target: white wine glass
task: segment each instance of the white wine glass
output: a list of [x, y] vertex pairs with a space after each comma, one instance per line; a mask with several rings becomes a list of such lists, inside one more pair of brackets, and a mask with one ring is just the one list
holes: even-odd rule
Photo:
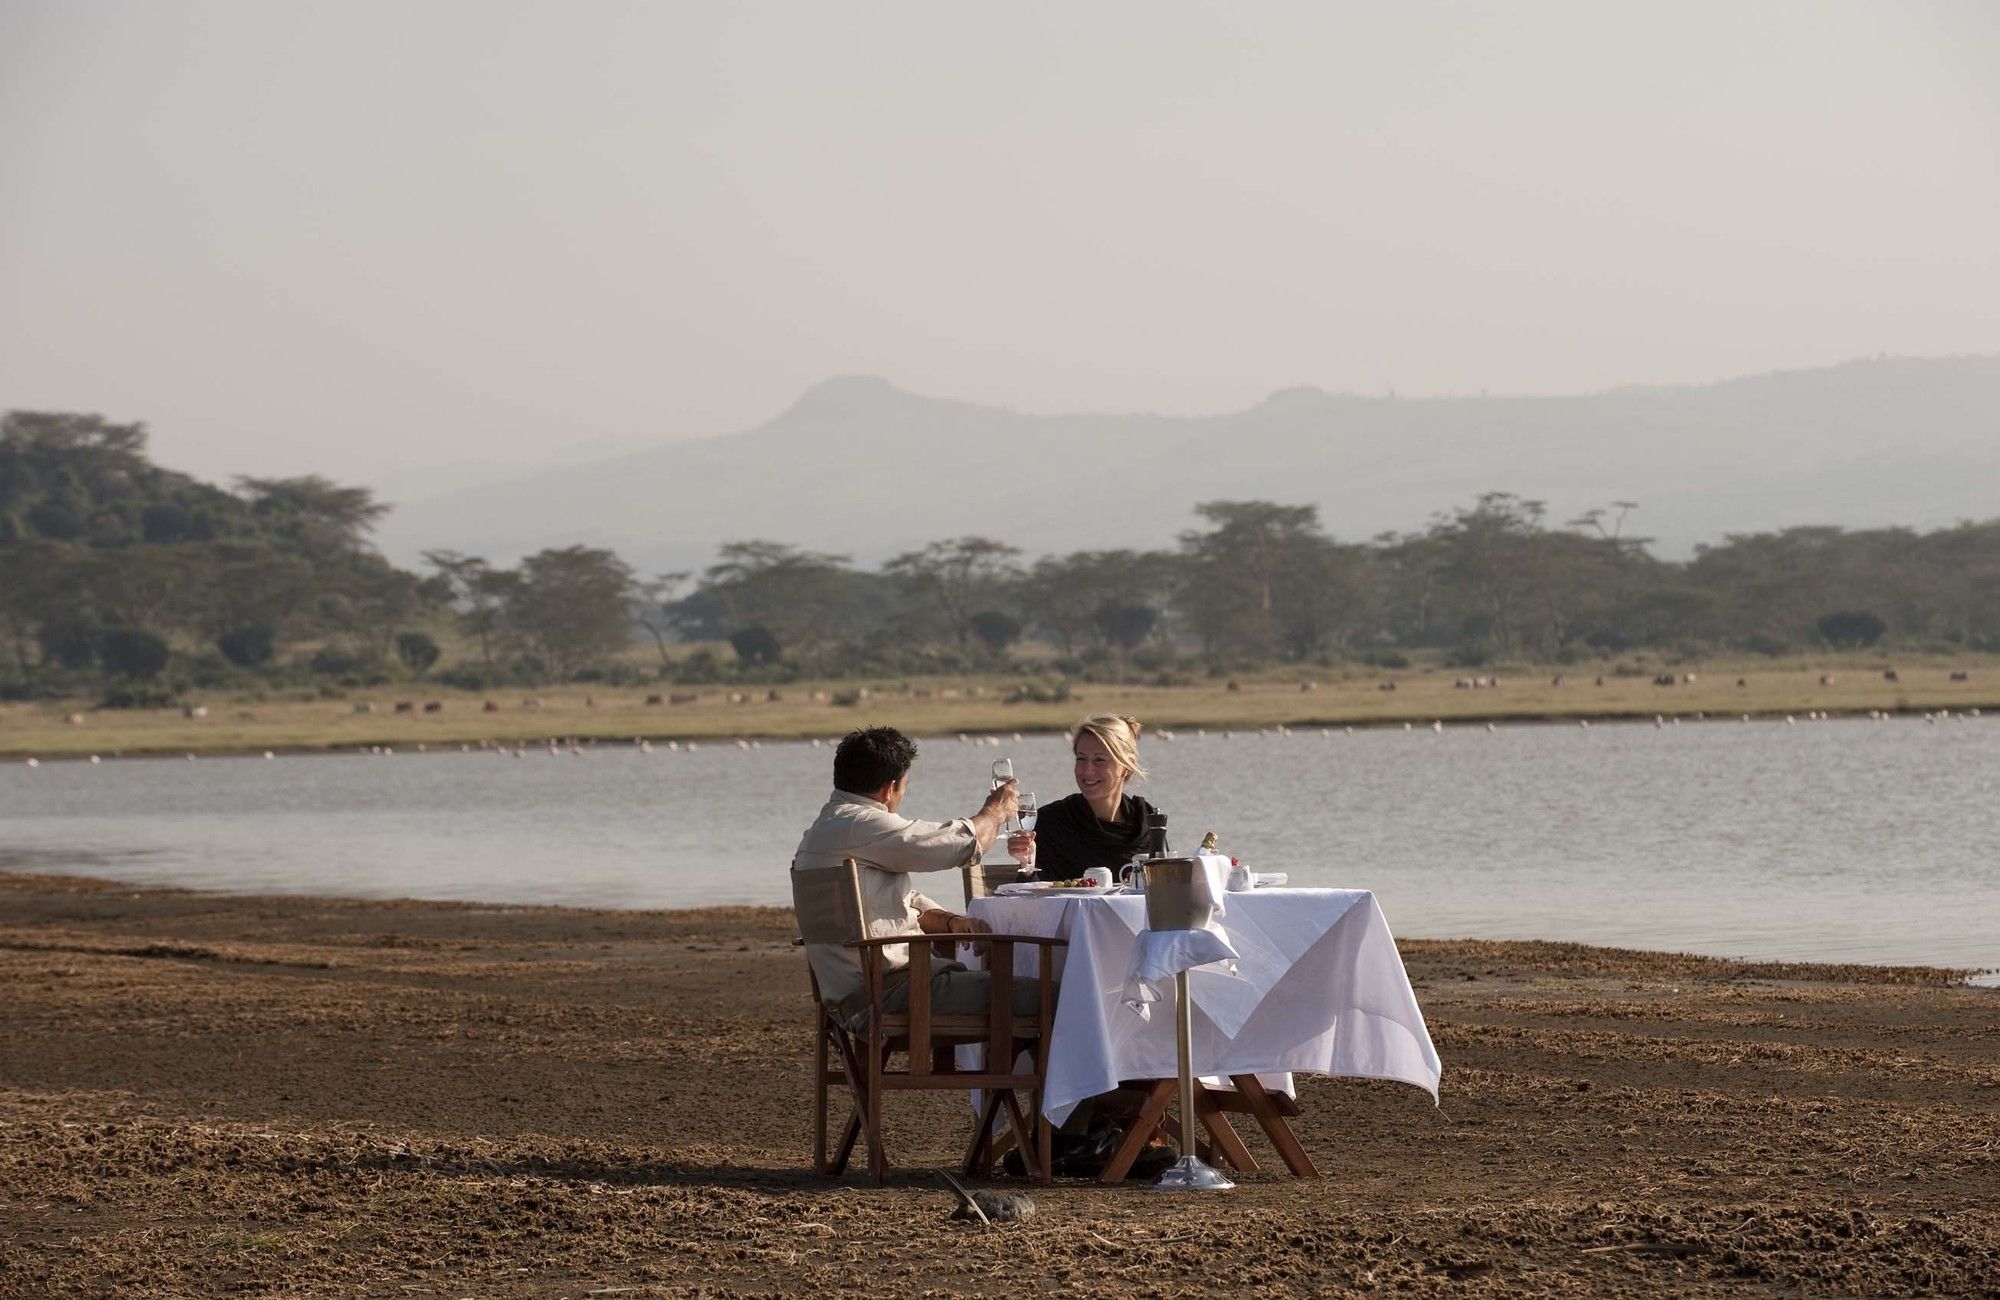
[[997, 789], [1007, 781], [1014, 779], [1014, 769], [1010, 758], [1002, 758], [994, 762], [991, 766], [992, 779], [990, 788]]
[[[1038, 808], [1035, 793], [1025, 792], [1019, 796], [1016, 816], [1021, 831], [1031, 833], [1035, 830], [1038, 818]], [[1023, 870], [1033, 873], [1036, 858], [1035, 847], [1031, 842], [1027, 847], [1025, 857], [1019, 859]]]

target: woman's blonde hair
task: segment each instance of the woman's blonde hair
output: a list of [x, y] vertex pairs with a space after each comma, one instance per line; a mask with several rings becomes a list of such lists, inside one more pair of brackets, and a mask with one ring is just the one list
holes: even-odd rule
[[1106, 749], [1114, 760], [1128, 772], [1128, 778], [1144, 778], [1147, 774], [1139, 760], [1137, 745], [1143, 725], [1135, 719], [1123, 715], [1099, 714], [1085, 718], [1076, 730], [1077, 738], [1087, 733], [1095, 737]]

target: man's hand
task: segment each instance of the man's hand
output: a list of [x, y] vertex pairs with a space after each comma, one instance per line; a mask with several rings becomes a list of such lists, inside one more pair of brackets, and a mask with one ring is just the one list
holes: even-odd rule
[[919, 914], [918, 921], [919, 929], [928, 934], [946, 934], [971, 935], [991, 933], [991, 926], [983, 921], [968, 916], [951, 913], [943, 909], [932, 909]]
[[979, 852], [983, 855], [993, 844], [1007, 820], [1016, 814], [1019, 804], [1017, 785], [1015, 779], [1009, 778], [993, 789], [986, 798], [979, 811], [969, 819], [975, 835]]
[[1008, 778], [990, 792], [981, 809], [981, 814], [993, 814], [1003, 823], [1017, 814], [1019, 804], [1017, 780]]
[[[974, 935], [992, 933], [991, 926], [986, 922], [967, 916], [951, 913], [942, 909], [933, 909], [921, 913], [918, 919], [919, 928], [926, 934], [951, 935]], [[971, 946], [973, 952], [983, 960], [986, 955], [986, 945], [974, 942]]]

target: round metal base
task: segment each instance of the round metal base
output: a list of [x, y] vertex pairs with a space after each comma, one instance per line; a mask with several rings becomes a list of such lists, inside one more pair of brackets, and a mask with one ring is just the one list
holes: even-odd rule
[[1160, 1191], [1195, 1191], [1231, 1189], [1236, 1185], [1220, 1172], [1194, 1156], [1184, 1156], [1161, 1173], [1152, 1190]]

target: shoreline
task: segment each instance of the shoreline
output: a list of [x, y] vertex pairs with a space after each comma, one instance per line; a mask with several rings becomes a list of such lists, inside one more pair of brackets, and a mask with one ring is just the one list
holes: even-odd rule
[[[1503, 938], [1398, 935], [1398, 949], [1431, 953], [1466, 951], [1503, 951], [1520, 958], [1532, 952], [1535, 967], [1553, 970], [1594, 961], [1642, 960], [1663, 963], [1682, 963], [1734, 978], [1805, 979], [1938, 987], [1990, 987], [1981, 980], [2000, 974], [2000, 966], [1954, 966], [1931, 963], [1770, 959], [1548, 938]], [[154, 894], [328, 908], [352, 906], [392, 909], [437, 909], [478, 914], [507, 913], [530, 917], [597, 919], [610, 915], [698, 923], [704, 919], [729, 921], [747, 915], [788, 925], [792, 909], [779, 904], [721, 903], [659, 908], [559, 903], [517, 903], [486, 900], [232, 890], [152, 883], [55, 871], [20, 870], [0, 864], [0, 897], [9, 889], [36, 887], [83, 892], [121, 892], [133, 896]]]
[[0, 760], [301, 753], [524, 745], [572, 738], [600, 743], [719, 744], [823, 740], [859, 726], [888, 722], [921, 739], [1062, 733], [1088, 712], [1114, 712], [1141, 718], [1151, 735], [1171, 732], [1529, 726], [1767, 721], [2000, 714], [2000, 671], [1983, 662], [1973, 669], [1936, 665], [1906, 668], [1894, 681], [1869, 666], [1725, 669], [1658, 679], [1633, 676], [1571, 679], [1562, 670], [1524, 670], [1520, 676], [1470, 678], [1434, 668], [1333, 678], [1188, 684], [1079, 683], [1061, 700], [1006, 702], [1015, 679], [914, 680], [834, 691], [814, 682], [752, 690], [713, 686], [676, 692], [567, 686], [540, 692], [464, 692], [412, 684], [335, 696], [230, 694], [191, 697], [188, 710], [101, 710], [80, 701], [0, 703]]
[[0, 1282], [0, 1295], [237, 1293], [738, 1296], [852, 1289], [860, 1271], [884, 1294], [1212, 1295], [1218, 1278], [1260, 1293], [1723, 1297], [1984, 1292], [2000, 1274], [2000, 1212], [1990, 1204], [2000, 1133], [1992, 992], [1938, 982], [1946, 972], [1740, 963], [1565, 944], [1429, 940], [1399, 945], [1445, 1070], [1440, 1104], [1407, 1086], [1301, 1076], [1295, 1130], [1324, 1177], [1292, 1180], [1255, 1129], [1238, 1128], [1259, 1164], [1222, 1203], [1072, 1179], [1025, 1187], [1038, 1214], [1014, 1228], [980, 1229], [947, 1220], [953, 1199], [931, 1171], [957, 1164], [968, 1122], [958, 1098], [896, 1095], [885, 1108], [895, 1169], [888, 1186], [813, 1175], [807, 983], [783, 908], [630, 911], [226, 895], [0, 873]]
[[[728, 748], [739, 741], [761, 744], [806, 744], [836, 740], [842, 732], [806, 729], [785, 731], [684, 731], [543, 733], [506, 740], [445, 731], [412, 741], [407, 732], [368, 734], [316, 742], [237, 744], [199, 740], [120, 748], [91, 748], [87, 744], [41, 749], [0, 733], [0, 762], [62, 763], [67, 762], [326, 756], [372, 757], [385, 750], [396, 756], [462, 754], [575, 743], [592, 747], [675, 746]], [[1802, 718], [1797, 711], [1771, 710], [1725, 714], [1621, 711], [1546, 713], [1409, 714], [1365, 717], [1306, 717], [1277, 721], [1259, 720], [1183, 722], [1172, 720], [1149, 728], [1152, 734], [1189, 730], [1245, 733], [1398, 731], [1576, 726], [1643, 726], [1792, 724], [1812, 722], [1951, 721], [1984, 721], [2000, 716], [2000, 702], [1939, 710], [1810, 710]], [[1067, 734], [1068, 726], [1013, 723], [1005, 726], [970, 726], [952, 731], [901, 728], [915, 740], [935, 742], [962, 739], [989, 744], [998, 738], [1042, 737]], [[871, 725], [869, 719], [851, 718], [853, 726]]]

